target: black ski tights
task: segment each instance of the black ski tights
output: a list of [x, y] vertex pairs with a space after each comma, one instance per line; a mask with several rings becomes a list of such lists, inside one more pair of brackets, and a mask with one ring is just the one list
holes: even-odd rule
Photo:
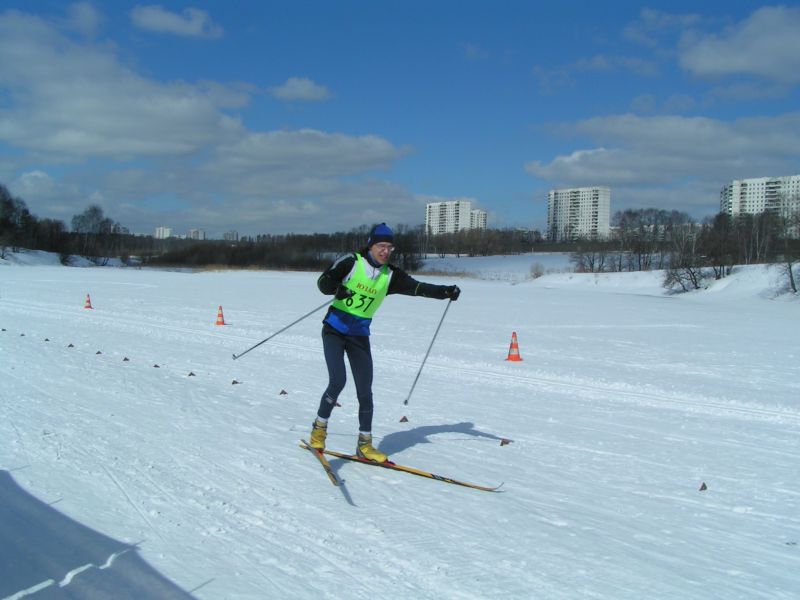
[[359, 404], [359, 431], [371, 433], [373, 412], [372, 382], [373, 378], [373, 366], [369, 336], [350, 336], [342, 334], [325, 323], [322, 331], [323, 349], [329, 376], [329, 383], [321, 399], [317, 416], [327, 419], [331, 414], [339, 395], [345, 386], [346, 380], [345, 353], [348, 358]]

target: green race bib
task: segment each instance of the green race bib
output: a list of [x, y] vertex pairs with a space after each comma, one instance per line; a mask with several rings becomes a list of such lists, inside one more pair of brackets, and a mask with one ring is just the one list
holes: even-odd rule
[[356, 267], [350, 279], [343, 285], [354, 292], [353, 296], [345, 300], [336, 300], [331, 304], [339, 310], [358, 317], [371, 319], [387, 294], [389, 282], [389, 270], [387, 265], [382, 266], [378, 277], [374, 279], [368, 277], [365, 266], [365, 260], [361, 255], [357, 255]]

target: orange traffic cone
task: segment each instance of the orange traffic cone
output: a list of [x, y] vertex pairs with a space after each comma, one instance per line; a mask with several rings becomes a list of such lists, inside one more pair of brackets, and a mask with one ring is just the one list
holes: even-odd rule
[[225, 325], [225, 323], [223, 313], [222, 306], [219, 306], [218, 311], [217, 319], [215, 325], [220, 326]]
[[508, 354], [507, 361], [522, 361], [519, 351], [517, 336], [516, 332], [512, 332], [512, 337]]
[[92, 305], [91, 304], [90, 296], [91, 295], [87, 294], [85, 303], [84, 308], [87, 309], [93, 309]]

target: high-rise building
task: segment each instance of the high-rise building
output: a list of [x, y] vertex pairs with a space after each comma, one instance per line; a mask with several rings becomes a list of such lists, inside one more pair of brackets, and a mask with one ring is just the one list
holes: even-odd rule
[[155, 239], [166, 239], [172, 237], [172, 228], [166, 227], [157, 227], [155, 233]]
[[481, 210], [477, 209], [473, 209], [470, 213], [470, 229], [476, 229], [485, 230], [487, 226], [487, 215], [486, 211]]
[[764, 212], [774, 212], [782, 216], [787, 216], [792, 212], [796, 211], [800, 197], [800, 175], [793, 176], [767, 177], [735, 180], [723, 187], [720, 196], [720, 211], [734, 218], [742, 213], [751, 214], [756, 214]]
[[223, 238], [225, 241], [238, 242], [239, 240], [239, 235], [238, 231], [233, 230], [226, 232], [223, 234]]
[[458, 232], [463, 230], [478, 229], [485, 229], [487, 225], [487, 216], [485, 211], [477, 209], [473, 210], [471, 201], [465, 200], [428, 203], [426, 207], [425, 227], [428, 234], [433, 235]]
[[204, 230], [198, 229], [190, 229], [187, 236], [188, 239], [197, 240], [206, 240], [206, 234]]
[[609, 187], [595, 186], [589, 187], [558, 189], [550, 190], [548, 194], [548, 236], [553, 241], [569, 241], [582, 238], [595, 239], [608, 238], [610, 230], [609, 226], [611, 191]]

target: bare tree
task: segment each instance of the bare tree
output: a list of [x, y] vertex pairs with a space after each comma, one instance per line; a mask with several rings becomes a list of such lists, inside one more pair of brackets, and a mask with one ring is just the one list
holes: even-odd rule
[[798, 287], [794, 272], [795, 265], [800, 263], [800, 194], [796, 194], [783, 199], [780, 217], [780, 241], [783, 269], [787, 278], [791, 291], [797, 295]]
[[608, 246], [605, 242], [586, 240], [582, 240], [576, 252], [572, 253], [569, 260], [575, 265], [575, 271], [581, 273], [598, 273], [606, 271], [606, 264], [608, 257]]
[[[36, 217], [31, 214], [23, 200], [13, 196], [5, 186], [0, 183], [0, 246], [10, 246], [14, 252], [21, 247], [30, 245], [31, 239], [37, 223]], [[5, 248], [2, 253], [5, 254]]]
[[702, 265], [703, 259], [698, 253], [700, 230], [692, 223], [687, 223], [682, 226], [673, 227], [670, 238], [671, 250], [668, 260], [668, 265], [664, 275], [663, 287], [671, 290], [679, 286], [683, 292], [700, 289], [705, 275]]
[[102, 254], [108, 255], [114, 251], [110, 246], [109, 239], [118, 224], [111, 219], [105, 217], [102, 208], [97, 205], [90, 205], [84, 212], [73, 216], [71, 223], [73, 233], [78, 234], [81, 240], [80, 254], [88, 258], [95, 258]]

